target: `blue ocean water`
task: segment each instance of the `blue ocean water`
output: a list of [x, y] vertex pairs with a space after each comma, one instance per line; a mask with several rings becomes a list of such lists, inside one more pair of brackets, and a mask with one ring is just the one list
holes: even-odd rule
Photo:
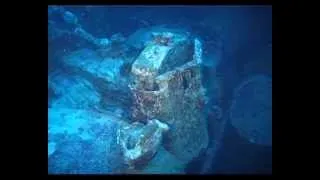
[[[187, 174], [198, 174], [202, 173], [213, 174], [272, 174], [272, 146], [269, 142], [272, 137], [271, 96], [265, 91], [269, 90], [269, 81], [266, 83], [253, 77], [262, 76], [272, 80], [272, 6], [132, 6], [48, 6], [48, 115], [48, 172], [55, 174], [96, 174], [123, 173], [122, 169], [126, 166], [121, 160], [121, 153], [117, 144], [117, 130], [120, 125], [119, 119], [127, 119], [130, 123], [130, 91], [127, 85], [132, 63], [150, 38], [151, 31], [187, 32], [193, 38], [199, 38], [203, 44], [202, 82], [205, 87], [210, 98], [204, 112], [208, 122], [208, 136], [220, 137], [215, 148], [205, 150], [185, 166], [183, 172]], [[221, 108], [223, 125], [217, 125], [212, 106]], [[110, 41], [116, 42], [112, 51], [101, 48]], [[182, 168], [172, 168], [168, 173], [175, 173]], [[209, 164], [205, 171], [203, 167], [205, 163]], [[213, 75], [218, 76], [217, 80], [213, 80]], [[253, 110], [258, 105], [261, 109]], [[251, 94], [260, 93], [257, 97]], [[170, 160], [175, 158], [168, 155]], [[249, 133], [254, 130], [254, 134]]]

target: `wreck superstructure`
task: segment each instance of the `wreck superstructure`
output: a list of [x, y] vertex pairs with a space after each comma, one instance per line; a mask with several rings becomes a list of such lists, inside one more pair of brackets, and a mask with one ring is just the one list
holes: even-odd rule
[[[147, 126], [155, 119], [169, 127], [161, 135], [163, 147], [183, 164], [187, 163], [198, 156], [201, 150], [207, 149], [208, 141], [207, 123], [202, 111], [205, 103], [205, 91], [201, 84], [201, 73], [200, 68], [202, 55], [201, 42], [197, 39], [193, 39], [185, 34], [181, 34], [168, 32], [153, 32], [154, 38], [144, 49], [134, 62], [131, 70], [132, 80], [129, 86], [133, 95], [132, 118], [134, 122], [132, 126], [138, 122]], [[129, 151], [124, 147], [124, 157]], [[150, 156], [148, 160], [152, 160]]]
[[[60, 61], [60, 70], [54, 69], [49, 73], [48, 90], [54, 98], [49, 99], [49, 145], [56, 144], [48, 156], [52, 167], [57, 167], [67, 153], [60, 153], [55, 149], [62, 149], [84, 141], [97, 149], [83, 148], [79, 146], [77, 152], [85, 152], [71, 155], [82, 160], [78, 162], [81, 172], [89, 168], [91, 172], [103, 173], [103, 164], [102, 160], [94, 169], [85, 165], [86, 159], [82, 154], [90, 153], [99, 149], [99, 154], [91, 157], [97, 163], [99, 158], [109, 162], [106, 172], [115, 173], [185, 173], [185, 167], [202, 153], [209, 146], [209, 138], [206, 115], [203, 110], [207, 101], [206, 92], [202, 83], [201, 70], [203, 51], [202, 42], [197, 38], [192, 37], [189, 32], [161, 27], [151, 28], [149, 32], [143, 32], [148, 36], [142, 47], [130, 49], [127, 43], [129, 40], [119, 34], [114, 35], [109, 38], [97, 38], [78, 26], [70, 33], [95, 47], [78, 49], [66, 54]], [[78, 126], [73, 125], [76, 121], [79, 109], [83, 110], [83, 117], [89, 120]], [[53, 131], [58, 128], [67, 129], [63, 134], [68, 140], [65, 146], [62, 137], [62, 131]], [[51, 120], [61, 116], [65, 118], [64, 123], [57, 124]], [[119, 167], [112, 167], [110, 159], [118, 159]], [[55, 171], [68, 172], [67, 166]], [[59, 31], [54, 26], [50, 26], [50, 32]], [[69, 19], [75, 18], [69, 12], [63, 11], [63, 14], [71, 15]], [[107, 125], [99, 125], [100, 121], [108, 121]], [[102, 130], [114, 127], [113, 131]], [[126, 164], [127, 168], [122, 167], [122, 161]], [[64, 116], [65, 112], [69, 112], [70, 116]], [[51, 42], [57, 38], [49, 38]], [[72, 130], [68, 130], [69, 123]], [[95, 138], [100, 140], [95, 143]], [[71, 165], [72, 161], [65, 164]]]

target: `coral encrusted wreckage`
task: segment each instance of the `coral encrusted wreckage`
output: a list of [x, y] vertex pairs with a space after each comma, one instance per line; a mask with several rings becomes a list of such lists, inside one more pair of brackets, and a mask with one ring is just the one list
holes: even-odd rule
[[[132, 65], [132, 83], [129, 85], [133, 95], [132, 116], [133, 121], [141, 125], [135, 124], [136, 128], [145, 124], [151, 127], [150, 123], [158, 122], [158, 126], [153, 125], [154, 131], [152, 135], [146, 134], [144, 138], [149, 138], [146, 144], [136, 146], [134, 150], [129, 150], [124, 145], [125, 139], [120, 140], [125, 157], [132, 166], [132, 161], [146, 155], [145, 154], [150, 151], [150, 156], [154, 155], [160, 141], [165, 149], [179, 160], [181, 164], [186, 164], [199, 155], [200, 151], [208, 147], [208, 139], [207, 124], [202, 112], [202, 108], [205, 102], [205, 91], [201, 84], [201, 73], [200, 69], [201, 59], [201, 42], [197, 39], [193, 40], [189, 37], [182, 34], [176, 34], [169, 32], [154, 33], [156, 40], [150, 42], [144, 49]], [[134, 159], [132, 153], [143, 152], [146, 152], [144, 153], [135, 154]]]
[[[233, 23], [224, 20], [222, 16], [227, 15], [230, 20], [229, 11], [216, 9], [213, 14], [201, 13], [204, 18], [178, 18], [173, 21], [160, 16], [151, 16], [144, 10], [132, 16], [133, 11], [129, 8], [84, 6], [80, 8], [71, 6], [54, 6], [48, 6], [48, 174], [200, 174], [219, 173], [226, 167], [228, 173], [238, 165], [239, 156], [234, 153], [251, 154], [255, 148], [263, 150], [272, 148], [272, 73], [272, 47], [272, 38], [268, 34], [266, 41], [261, 38], [255, 38], [246, 26], [258, 30], [251, 24], [258, 19], [246, 19], [251, 13], [251, 8], [233, 13], [232, 18], [237, 16], [234, 22], [239, 22], [239, 18], [249, 24]], [[121, 16], [112, 18], [117, 23], [108, 23], [108, 18], [123, 10], [129, 14], [130, 18], [120, 12]], [[165, 13], [175, 12], [184, 12], [170, 7]], [[248, 162], [255, 155], [241, 158]], [[239, 12], [250, 12], [240, 16]], [[237, 158], [231, 160], [229, 155]], [[207, 8], [200, 10], [205, 12]]]
[[[49, 73], [48, 90], [50, 94], [49, 105], [49, 172], [55, 173], [185, 173], [185, 166], [196, 158], [208, 147], [209, 141], [206, 119], [203, 110], [206, 103], [206, 92], [201, 82], [202, 45], [200, 40], [191, 36], [187, 33], [153, 30], [151, 37], [141, 49], [134, 48], [134, 58], [126, 56], [115, 56], [119, 51], [126, 53], [130, 51], [125, 46], [125, 38], [120, 35], [114, 35], [110, 42], [120, 39], [116, 44], [105, 48], [101, 57], [101, 46], [95, 50], [89, 49], [82, 49], [71, 52], [61, 59], [61, 69]], [[124, 74], [122, 70], [123, 66], [127, 69]]]

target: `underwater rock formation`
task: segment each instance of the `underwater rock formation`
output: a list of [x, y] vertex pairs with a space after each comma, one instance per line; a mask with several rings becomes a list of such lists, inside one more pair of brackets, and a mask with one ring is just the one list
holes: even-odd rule
[[78, 76], [69, 76], [62, 72], [57, 71], [50, 74], [48, 80], [48, 93], [50, 93], [49, 97], [49, 107], [59, 107], [83, 109], [99, 109], [99, 105], [101, 100], [101, 96], [90, 82]]
[[113, 58], [111, 59], [125, 58], [126, 54], [130, 53], [129, 52], [129, 48], [125, 45], [126, 39], [121, 33], [117, 33], [113, 35], [112, 35], [108, 46], [101, 46], [97, 48], [97, 54], [103, 58]]
[[64, 58], [64, 64], [69, 74], [76, 74], [81, 77], [92, 83], [95, 88], [100, 94], [102, 100], [101, 101], [102, 104], [115, 104], [124, 106], [130, 104], [130, 91], [128, 87], [128, 83], [126, 77], [121, 76], [120, 71], [124, 63], [123, 59], [102, 58], [98, 56], [96, 52], [88, 49], [82, 49], [72, 53]]
[[[116, 169], [107, 166], [105, 172], [114, 173], [120, 172], [137, 173], [184, 173], [184, 166], [197, 156], [208, 146], [209, 142], [206, 117], [203, 111], [207, 100], [205, 95], [207, 91], [202, 87], [201, 68], [204, 59], [201, 40], [191, 38], [188, 33], [180, 33], [176, 31], [165, 31], [160, 28], [150, 32], [150, 39], [144, 43], [145, 47], [137, 54], [138, 50], [127, 51], [124, 46], [125, 38], [118, 33], [110, 38], [110, 46], [94, 50], [86, 49], [80, 49], [69, 54], [62, 59], [61, 70], [50, 74], [48, 91], [54, 99], [50, 99], [51, 112], [63, 108], [75, 108], [70, 114], [75, 114], [76, 110], [85, 111], [86, 116], [95, 116], [108, 115], [109, 106], [114, 106], [110, 116], [115, 118], [123, 125], [115, 127], [117, 142], [117, 152], [109, 151], [117, 156], [119, 167], [123, 163], [129, 165], [129, 169], [123, 167]], [[102, 173], [102, 165], [106, 160], [112, 162], [106, 157], [102, 157], [102, 146], [107, 146], [106, 142], [110, 137], [103, 139], [87, 131], [88, 127], [96, 128], [95, 133], [102, 133], [106, 127], [102, 125], [84, 125], [90, 123], [80, 119], [78, 124], [73, 127], [70, 134], [69, 130], [62, 131], [67, 125], [59, 120], [63, 125], [59, 131], [58, 135], [52, 129], [60, 129], [51, 124], [49, 128], [50, 141], [48, 154], [50, 158], [52, 172], [68, 172], [72, 162], [77, 165], [77, 172], [93, 172]], [[83, 164], [88, 153], [80, 146], [75, 146], [80, 154], [68, 153], [60, 153], [63, 149], [83, 141], [89, 142], [91, 148], [95, 148], [90, 153], [100, 152], [98, 159], [105, 158], [102, 162], [90, 159], [92, 168]], [[62, 146], [58, 141], [52, 141], [56, 136], [66, 136], [69, 143]], [[125, 114], [131, 114], [131, 124], [122, 116]], [[71, 162], [60, 160], [67, 156]], [[54, 116], [52, 112], [48, 119], [55, 120]], [[73, 162], [70, 158], [81, 159], [77, 162]], [[132, 107], [132, 114], [128, 111], [127, 107]], [[95, 138], [99, 139], [99, 142], [91, 142]], [[130, 56], [132, 60], [128, 61], [125, 56]], [[92, 117], [88, 117], [86, 121], [92, 121]], [[133, 57], [129, 52], [135, 52]], [[78, 126], [79, 132], [74, 129]], [[65, 119], [66, 123], [71, 121]], [[167, 162], [173, 165], [168, 166]], [[68, 140], [72, 136], [72, 141]]]
[[230, 111], [230, 115], [231, 123], [237, 130], [240, 135], [245, 138], [252, 143], [268, 146], [272, 146], [272, 80], [270, 77], [263, 75], [257, 75], [247, 79], [238, 86], [234, 92], [234, 99]]
[[[201, 68], [203, 56], [201, 40], [193, 39], [185, 33], [180, 33], [168, 31], [155, 31], [151, 33], [151, 38], [136, 59], [129, 62], [118, 54], [113, 57], [109, 54], [116, 49], [104, 48], [97, 51], [82, 49], [75, 51], [66, 56], [62, 60], [61, 70], [50, 74], [48, 91], [54, 99], [50, 101], [51, 112], [63, 108], [74, 108], [89, 114], [85, 116], [95, 116], [108, 115], [108, 110], [112, 109], [110, 116], [118, 120], [123, 125], [115, 127], [117, 142], [117, 152], [112, 151], [121, 163], [115, 163], [122, 167], [115, 169], [108, 166], [104, 172], [115, 173], [184, 173], [184, 169], [187, 163], [199, 156], [200, 152], [207, 148], [209, 142], [206, 117], [203, 111], [207, 100], [205, 95], [207, 91], [202, 87]], [[60, 129], [51, 124], [49, 130], [50, 140], [49, 144], [51, 148], [48, 152], [50, 158], [52, 172], [68, 172], [70, 163], [59, 159], [65, 156], [82, 159], [77, 163], [82, 172], [92, 172], [103, 173], [102, 165], [108, 157], [102, 162], [90, 159], [91, 164], [96, 163], [92, 168], [82, 164], [87, 153], [80, 147], [76, 146], [82, 155], [59, 153], [63, 148], [68, 148], [72, 143], [76, 144], [85, 141], [95, 147], [89, 154], [97, 151], [106, 145], [107, 138], [94, 143], [90, 141], [97, 137], [87, 132], [88, 126], [92, 127], [96, 133], [102, 133], [105, 125], [83, 125], [90, 123], [79, 119], [78, 124], [71, 129], [71, 136], [78, 140], [73, 140], [62, 147], [58, 141], [51, 141], [57, 136], [52, 129]], [[124, 39], [119, 34], [113, 36], [112, 40], [120, 43], [109, 46], [122, 48]], [[67, 125], [63, 122], [58, 136], [70, 136], [70, 130], [62, 131]], [[128, 120], [123, 117], [124, 114], [131, 114], [131, 124], [127, 124]], [[55, 122], [54, 114], [60, 113], [51, 113], [48, 118]], [[127, 107], [132, 107], [132, 114], [128, 111]], [[60, 170], [59, 163], [65, 163]], [[69, 114], [75, 114], [76, 110], [72, 110]], [[92, 117], [88, 117], [86, 121], [92, 121]], [[219, 109], [214, 114], [220, 115]], [[130, 166], [126, 168], [122, 163]], [[74, 129], [78, 126], [79, 132]], [[167, 162], [173, 165], [168, 166]], [[71, 121], [66, 119], [66, 123]]]
[[146, 122], [150, 119], [156, 118], [168, 124], [170, 128], [169, 132], [164, 135], [164, 147], [171, 153], [180, 160], [186, 163], [199, 155], [200, 151], [207, 147], [208, 143], [208, 136], [206, 120], [202, 112], [205, 102], [205, 91], [201, 84], [201, 78], [200, 65], [202, 61], [202, 54], [201, 43], [197, 38], [193, 41], [187, 36], [183, 34], [168, 32], [162, 32], [158, 33], [153, 33], [155, 38], [141, 53], [132, 66], [132, 71], [133, 81], [130, 86], [134, 97], [132, 118], [136, 121]]
[[48, 38], [49, 42], [63, 36], [74, 36], [84, 40], [89, 43], [92, 44], [97, 47], [101, 48], [105, 48], [109, 46], [111, 41], [107, 38], [97, 38], [90, 33], [86, 31], [80, 23], [78, 19], [79, 19], [75, 14], [71, 12], [66, 10], [65, 8], [57, 6], [49, 6], [48, 9], [48, 17], [52, 17], [56, 16], [63, 20], [61, 24], [65, 24], [63, 26], [69, 27], [68, 28], [62, 29], [58, 26], [55, 24], [59, 24], [54, 21], [50, 20], [48, 20]]
[[141, 123], [137, 122], [133, 123], [118, 130], [117, 137], [117, 142], [121, 147], [122, 152], [124, 157], [124, 161], [128, 164], [130, 169], [135, 169], [142, 165], [142, 166], [146, 164], [155, 154], [157, 152], [158, 148], [162, 141], [162, 137], [163, 133], [168, 131], [169, 127], [165, 124], [156, 119], [152, 119], [154, 120], [149, 120], [147, 124], [145, 125]]
[[187, 162], [198, 156], [201, 150], [206, 148], [208, 144], [208, 140], [207, 123], [203, 113], [203, 109], [205, 102], [205, 92], [201, 85], [200, 74], [200, 69], [194, 60], [173, 71], [168, 72], [157, 77], [157, 81], [163, 96], [160, 106], [161, 110], [158, 116], [161, 119], [166, 119], [166, 121], [172, 129], [168, 133], [165, 139], [165, 148], [172, 153], [178, 158]]
[[154, 26], [147, 28], [141, 28], [139, 29], [129, 36], [127, 41], [126, 42], [127, 45], [134, 48], [142, 50], [152, 41], [153, 41], [154, 36], [154, 32], [169, 32], [177, 34], [180, 34], [189, 35], [189, 32], [186, 31], [181, 29], [169, 28], [165, 26], [167, 25], [157, 25], [159, 26]]
[[171, 43], [173, 44], [167, 45], [159, 44], [158, 40], [153, 41], [153, 43], [149, 44], [141, 53], [140, 55], [135, 61], [132, 66], [132, 71], [133, 80], [130, 86], [133, 93], [134, 99], [133, 114], [133, 118], [138, 120], [142, 120], [150, 118], [154, 118], [155, 116], [160, 110], [158, 106], [160, 102], [156, 102], [157, 99], [161, 98], [159, 94], [160, 93], [158, 85], [156, 82], [156, 78], [157, 76], [189, 61], [192, 57], [192, 42], [187, 37], [170, 33], [163, 32], [163, 36], [171, 37]]
[[108, 113], [100, 113], [93, 111], [68, 108], [56, 108], [48, 108], [48, 159], [49, 173], [60, 174], [68, 173], [91, 174], [98, 174], [111, 173], [119, 169], [123, 168], [121, 160], [121, 154], [116, 142], [116, 130], [127, 124], [119, 117], [114, 116], [112, 112]]
[[[229, 139], [238, 147], [230, 146], [223, 140], [225, 123], [230, 121], [234, 128], [227, 129], [225, 134], [229, 137], [229, 130], [238, 130], [238, 134], [250, 141], [249, 145], [253, 147], [247, 154], [252, 155], [253, 149], [258, 145], [272, 145], [271, 136], [272, 121], [267, 121], [271, 113], [271, 103], [258, 94], [267, 94], [271, 97], [268, 84], [254, 78], [243, 83], [235, 92], [234, 100], [230, 109], [230, 95], [236, 83], [244, 77], [258, 73], [268, 74], [271, 63], [260, 63], [262, 59], [270, 59], [269, 49], [265, 51], [258, 48], [264, 38], [249, 37], [247, 29], [258, 29], [247, 22], [256, 22], [256, 15], [244, 9], [245, 14], [254, 18], [229, 18], [241, 15], [237, 13], [221, 13], [221, 8], [216, 9], [198, 8], [194, 11], [171, 8], [158, 11], [157, 8], [148, 9], [100, 7], [95, 8], [64, 6], [48, 6], [49, 73], [48, 86], [48, 167], [49, 173], [107, 174], [112, 173], [157, 174], [186, 173], [218, 173], [221, 160], [232, 170], [236, 161], [246, 153], [242, 151], [232, 159], [228, 158], [235, 152], [226, 153], [227, 159], [219, 158], [225, 154], [216, 154], [233, 149], [240, 152], [241, 148], [236, 139]], [[257, 19], [260, 29], [268, 29]], [[161, 26], [152, 26], [160, 23], [167, 23]], [[249, 158], [243, 156], [244, 161], [249, 162]], [[183, 15], [181, 19], [172, 15]], [[261, 160], [253, 160], [264, 165]], [[245, 54], [254, 55], [253, 59]], [[249, 51], [255, 46], [255, 52]], [[129, 19], [126, 13], [132, 14]], [[241, 45], [249, 45], [242, 49]], [[249, 38], [250, 42], [242, 40]], [[146, 23], [145, 18], [151, 21]], [[145, 12], [140, 14], [137, 10]], [[223, 66], [219, 65], [223, 61]]]

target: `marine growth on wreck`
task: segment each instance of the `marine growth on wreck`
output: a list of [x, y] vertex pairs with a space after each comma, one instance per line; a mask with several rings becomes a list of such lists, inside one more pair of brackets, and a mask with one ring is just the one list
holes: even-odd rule
[[[229, 69], [233, 60], [231, 55], [242, 51], [228, 49], [233, 40], [227, 38], [229, 34], [216, 29], [212, 23], [204, 26], [208, 18], [199, 18], [204, 21], [188, 22], [181, 17], [181, 25], [165, 23], [165, 19], [148, 22], [136, 11], [136, 18], [126, 18], [125, 24], [136, 23], [135, 28], [119, 28], [116, 24], [108, 23], [108, 18], [116, 18], [115, 12], [124, 13], [131, 7], [124, 8], [104, 6], [99, 7], [85, 6], [48, 6], [48, 174], [210, 174], [219, 173], [212, 168], [218, 163], [219, 152], [224, 150], [224, 140], [229, 130], [233, 129], [247, 143], [259, 147], [272, 148], [272, 93], [272, 74], [248, 72], [244, 77], [228, 78], [238, 75], [224, 72], [224, 62], [230, 62]], [[232, 24], [218, 22], [226, 28], [232, 29]], [[227, 12], [216, 7], [222, 14]], [[202, 28], [208, 30], [201, 33]], [[97, 31], [97, 26], [103, 30]], [[132, 14], [135, 9], [129, 10]]]

